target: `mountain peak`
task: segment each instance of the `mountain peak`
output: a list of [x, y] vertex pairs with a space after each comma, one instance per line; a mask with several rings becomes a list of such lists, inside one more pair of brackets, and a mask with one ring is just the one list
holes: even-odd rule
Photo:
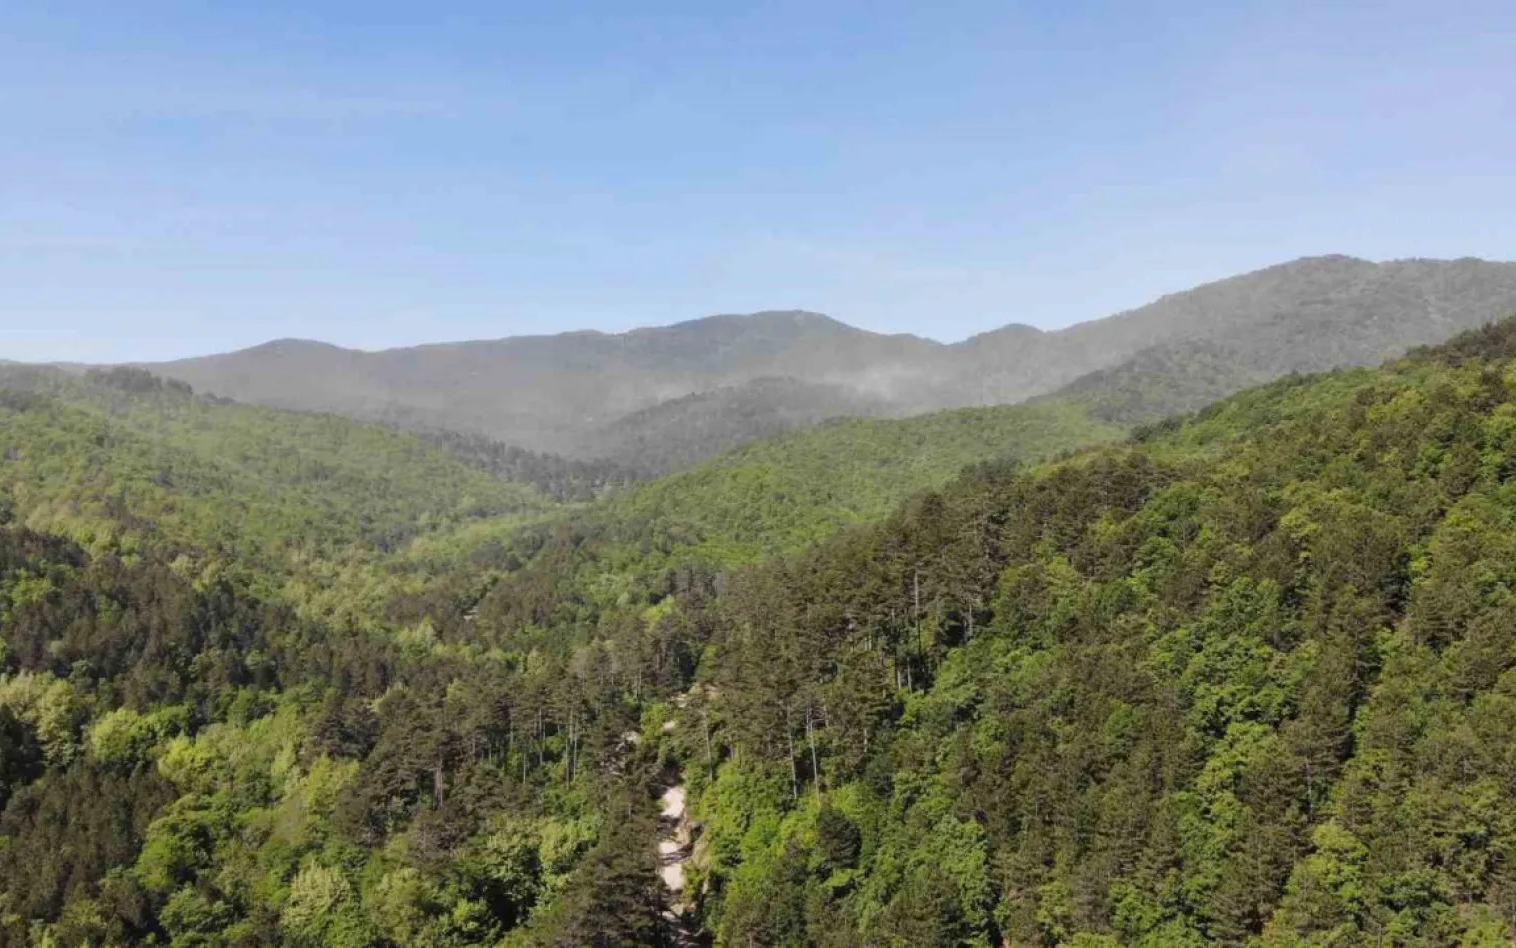
[[271, 340], [240, 351], [247, 353], [254, 353], [270, 355], [284, 355], [300, 353], [321, 352], [328, 353], [353, 351], [333, 344], [317, 340], [288, 337]]
[[979, 346], [990, 342], [1031, 341], [1048, 335], [1045, 331], [1037, 327], [1023, 323], [1009, 323], [1000, 327], [973, 335], [959, 343], [955, 346], [970, 348]]
[[824, 314], [803, 310], [764, 310], [750, 313], [722, 313], [680, 322], [667, 326], [633, 331], [682, 331], [695, 330], [705, 327], [740, 330], [763, 329], [840, 329], [857, 332], [861, 331]]

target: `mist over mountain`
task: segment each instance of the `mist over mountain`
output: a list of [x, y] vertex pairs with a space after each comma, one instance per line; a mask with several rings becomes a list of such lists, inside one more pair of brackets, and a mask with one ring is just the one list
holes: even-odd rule
[[789, 311], [720, 316], [617, 334], [578, 332], [364, 352], [303, 340], [280, 340], [247, 350], [150, 366], [154, 372], [190, 383], [196, 390], [272, 407], [325, 411], [422, 430], [444, 429], [480, 435], [514, 446], [587, 459], [606, 459], [657, 474], [676, 469], [738, 444], [842, 415], [908, 415], [936, 409], [1017, 402], [1061, 390], [1100, 403], [1111, 421], [1142, 420], [1197, 406], [1257, 382], [1295, 372], [1371, 364], [1417, 345], [1436, 342], [1516, 310], [1516, 264], [1476, 260], [1371, 262], [1344, 256], [1305, 258], [1169, 295], [1140, 308], [1050, 333], [1015, 323], [950, 346], [912, 335], [878, 335], [812, 312]]
[[244, 401], [281, 407], [324, 410], [419, 428], [438, 427], [474, 432], [528, 448], [585, 456], [599, 456], [591, 436], [613, 420], [667, 401], [767, 377], [786, 376], [810, 382], [844, 384], [860, 390], [879, 389], [896, 376], [916, 372], [940, 345], [918, 338], [868, 333], [811, 312], [767, 312], [744, 316], [721, 316], [613, 335], [590, 331], [438, 345], [365, 353], [300, 340], [284, 340], [238, 352], [153, 366], [154, 371], [190, 382], [198, 389]]
[[843, 417], [881, 417], [900, 413], [900, 406], [887, 399], [870, 395], [846, 385], [802, 381], [788, 377], [757, 379], [665, 401], [619, 418], [593, 435], [594, 449], [648, 478], [683, 469], [738, 445]]

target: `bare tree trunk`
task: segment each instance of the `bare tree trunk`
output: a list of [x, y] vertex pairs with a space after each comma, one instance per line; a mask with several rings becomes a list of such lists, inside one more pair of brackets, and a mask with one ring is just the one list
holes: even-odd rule
[[918, 650], [918, 657], [924, 661], [924, 647], [922, 638], [919, 575], [919, 567], [913, 571], [913, 618]]
[[812, 763], [813, 775], [817, 796], [821, 794], [821, 776], [819, 768], [819, 762], [814, 735], [812, 708], [808, 700], [806, 708], [805, 725]]
[[792, 781], [792, 798], [798, 801], [798, 769], [795, 754], [790, 708], [785, 705], [786, 733]]
[[708, 775], [711, 780], [715, 780], [714, 766], [708, 710], [702, 709], [701, 713], [703, 726], [705, 747], [707, 762]]
[[1309, 759], [1305, 766], [1305, 773], [1307, 785], [1307, 797], [1308, 819], [1314, 819], [1314, 793], [1313, 770]]

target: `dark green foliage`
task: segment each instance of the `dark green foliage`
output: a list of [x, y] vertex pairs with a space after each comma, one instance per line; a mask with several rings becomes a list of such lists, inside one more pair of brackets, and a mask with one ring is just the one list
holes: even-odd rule
[[14, 787], [28, 784], [42, 773], [42, 752], [33, 729], [15, 715], [11, 708], [0, 706], [0, 812], [4, 809]]
[[[884, 523], [728, 580], [709, 664], [723, 713], [717, 739], [727, 759], [705, 799], [718, 893], [708, 908], [725, 943], [764, 942], [806, 891], [804, 918], [784, 931], [846, 928], [859, 944], [1505, 944], [1516, 925], [1508, 856], [1516, 845], [1516, 787], [1508, 751], [1516, 665], [1515, 557], [1516, 384], [1509, 365], [1429, 352], [1389, 370], [1290, 380], [1250, 392], [1128, 446], [1021, 473], [986, 470], [912, 503]], [[838, 879], [836, 809], [862, 829], [857, 869]], [[787, 791], [769, 799], [737, 789], [768, 773]]]
[[530, 484], [559, 501], [588, 501], [618, 487], [625, 486], [640, 478], [636, 468], [619, 461], [582, 461], [531, 451], [497, 442], [481, 436], [450, 431], [430, 431], [419, 434], [422, 438], [442, 448], [464, 463], [507, 481]]
[[554, 948], [634, 948], [664, 943], [664, 897], [657, 883], [653, 853], [648, 843], [654, 832], [645, 822], [634, 821], [621, 822], [590, 852], [569, 883], [565, 895], [545, 919], [536, 940]]
[[62, 771], [58, 771], [16, 793], [0, 818], [0, 832], [8, 842], [0, 854], [0, 877], [7, 881], [0, 910], [27, 918], [57, 919], [68, 902], [99, 897], [102, 882], [110, 868], [129, 864], [142, 845], [150, 821], [175, 797], [171, 784], [149, 769], [123, 776], [107, 773], [85, 762]]
[[[521, 927], [552, 900], [597, 838], [598, 760], [633, 722], [610, 682], [588, 689], [566, 672], [568, 644], [550, 660], [443, 647], [422, 603], [447, 603], [435, 620], [445, 627], [470, 621], [438, 572], [451, 564], [450, 535], [514, 509], [546, 508], [545, 499], [473, 471], [413, 439], [343, 421], [220, 404], [136, 370], [120, 370], [75, 380], [47, 370], [7, 376], [26, 387], [0, 411], [0, 475], [11, 516], [36, 528], [0, 526], [0, 939], [28, 944], [42, 933], [63, 943], [123, 943], [154, 937], [175, 943], [477, 943]], [[490, 579], [475, 573], [463, 586], [487, 589]]]
[[193, 396], [193, 389], [184, 382], [173, 379], [165, 379], [140, 368], [120, 366], [106, 369], [94, 369], [86, 373], [86, 380], [104, 387], [116, 389], [131, 395], [142, 396], [170, 394], [185, 397]]
[[820, 859], [818, 868], [825, 872], [855, 868], [860, 854], [862, 838], [858, 828], [841, 810], [827, 804], [819, 810], [816, 819], [817, 848]]
[[839, 418], [882, 416], [899, 411], [887, 399], [866, 395], [845, 386], [806, 382], [791, 378], [758, 378], [740, 385], [727, 386], [672, 399], [617, 419], [592, 435], [585, 449], [635, 471], [642, 480], [689, 468], [739, 446]]

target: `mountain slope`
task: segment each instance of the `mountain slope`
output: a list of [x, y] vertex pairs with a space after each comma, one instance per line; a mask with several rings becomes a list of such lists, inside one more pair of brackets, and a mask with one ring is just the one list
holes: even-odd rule
[[438, 623], [439, 634], [525, 647], [548, 629], [561, 640], [592, 640], [606, 616], [635, 616], [673, 589], [700, 587], [739, 565], [798, 550], [853, 526], [875, 522], [912, 494], [945, 484], [970, 465], [1029, 463], [1121, 437], [1121, 428], [1094, 421], [1077, 405], [1049, 404], [954, 410], [906, 419], [844, 419], [737, 448], [694, 468], [624, 490], [584, 508], [544, 517], [529, 526], [478, 524], [419, 542], [413, 554], [434, 574], [472, 564], [499, 571], [486, 596], [469, 600], [478, 621]]
[[[1416, 345], [1435, 342], [1516, 310], [1516, 265], [1472, 260], [1375, 263], [1341, 256], [1302, 259], [1178, 293], [1131, 311], [1050, 333], [1015, 324], [949, 347], [911, 336], [886, 336], [855, 329], [814, 313], [786, 312], [717, 317], [616, 335], [584, 332], [363, 353], [313, 343], [285, 341], [235, 353], [156, 366], [154, 370], [207, 391], [253, 403], [328, 411], [425, 430], [452, 428], [530, 449], [607, 460], [655, 471], [670, 470], [750, 438], [819, 419], [855, 398], [868, 410], [907, 414], [944, 408], [1014, 402], [1047, 393], [1157, 348], [1147, 361], [1175, 364], [1224, 353], [1228, 379], [1177, 383], [1191, 395], [1174, 402], [1184, 409], [1261, 379], [1343, 365], [1372, 364]], [[699, 408], [706, 438], [692, 439], [678, 424], [658, 422], [696, 409], [682, 399], [708, 393], [732, 410]], [[791, 397], [775, 400], [756, 380], [778, 377], [797, 380]]]
[[1195, 409], [1246, 387], [1296, 372], [1317, 372], [1337, 367], [1375, 364], [1415, 346], [1440, 342], [1458, 332], [1516, 312], [1507, 266], [1468, 259], [1450, 262], [1408, 261], [1374, 265], [1348, 258], [1324, 258], [1292, 266], [1286, 275], [1277, 268], [1217, 284], [1155, 304], [1152, 312], [1131, 314], [1132, 325], [1123, 330], [1146, 334], [1149, 344], [1125, 361], [1093, 372], [1052, 393], [1051, 398], [1078, 398], [1108, 422], [1144, 423]]
[[1011, 463], [1031, 462], [1119, 437], [1122, 429], [1092, 421], [1076, 406], [1053, 404], [960, 409], [902, 419], [848, 419], [738, 448], [700, 466], [636, 488], [606, 501], [598, 511], [586, 512], [619, 526], [648, 524], [657, 534], [680, 535], [725, 563], [801, 547], [848, 524], [877, 520], [913, 493], [946, 482], [971, 465], [999, 460]]
[[704, 678], [679, 726], [697, 793], [704, 920], [720, 943], [1263, 945], [1508, 944], [1516, 934], [1516, 789], [1509, 733], [1516, 724], [1516, 466], [1516, 322], [1508, 322], [1384, 367], [1274, 382], [1147, 433], [1143, 439], [1023, 472], [981, 471], [911, 503], [880, 526], [839, 536], [802, 556], [729, 577], [718, 608], [689, 610], [713, 629]]
[[1083, 405], [1093, 416], [1110, 423], [1130, 426], [1152, 422], [1193, 411], [1250, 386], [1266, 383], [1281, 374], [1262, 369], [1230, 345], [1206, 341], [1148, 348], [1115, 366], [1092, 372], [1037, 400], [1070, 401]]
[[607, 461], [583, 461], [550, 454], [529, 451], [512, 445], [506, 445], [483, 436], [444, 430], [419, 430], [417, 436], [441, 448], [470, 467], [489, 473], [504, 480], [533, 485], [544, 493], [560, 501], [585, 501], [634, 482], [647, 475], [628, 466]]
[[742, 444], [778, 436], [792, 430], [808, 428], [833, 418], [881, 416], [895, 413], [895, 406], [886, 400], [865, 396], [846, 386], [805, 382], [790, 378], [760, 378], [739, 385], [723, 387], [667, 401], [617, 419], [591, 436], [590, 449], [596, 455], [614, 459], [649, 478], [688, 468]]
[[198, 398], [180, 383], [167, 383], [141, 370], [118, 369], [74, 379], [52, 370], [12, 367], [0, 370], [0, 498], [28, 528], [70, 537], [95, 553], [136, 554], [151, 549], [181, 557], [189, 569], [248, 568], [283, 582], [330, 584], [345, 568], [376, 562], [425, 534], [473, 522], [550, 510], [553, 502], [529, 485], [508, 482], [475, 470], [421, 440], [336, 416], [286, 412]]

